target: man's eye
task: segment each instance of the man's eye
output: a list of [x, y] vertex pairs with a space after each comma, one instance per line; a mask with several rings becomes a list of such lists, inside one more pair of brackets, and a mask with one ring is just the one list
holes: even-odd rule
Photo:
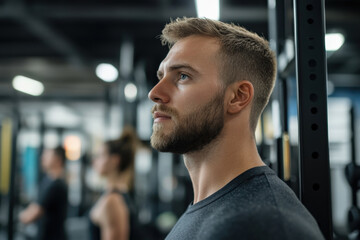
[[180, 74], [180, 80], [186, 80], [188, 77], [188, 75], [184, 74]]

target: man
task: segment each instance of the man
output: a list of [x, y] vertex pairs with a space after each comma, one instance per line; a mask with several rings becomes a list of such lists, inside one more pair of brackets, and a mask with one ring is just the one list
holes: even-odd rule
[[45, 150], [42, 156], [42, 166], [46, 175], [41, 184], [39, 191], [39, 198], [38, 202], [30, 204], [25, 210], [20, 213], [19, 218], [22, 223], [27, 224], [39, 219], [38, 237], [35, 239], [44, 240], [62, 240], [66, 239], [65, 227], [64, 225], [66, 217], [67, 207], [67, 185], [63, 179], [64, 175], [65, 159], [65, 150], [61, 147], [56, 147], [58, 148]]
[[149, 93], [149, 98], [156, 103], [152, 109], [154, 120], [151, 142], [152, 146], [159, 151], [183, 154], [184, 162], [189, 172], [193, 186], [194, 194], [193, 201], [166, 238], [170, 240], [183, 239], [217, 239], [324, 239], [316, 222], [290, 189], [262, 161], [257, 151], [254, 134], [258, 119], [268, 101], [274, 85], [276, 68], [275, 58], [266, 41], [257, 35], [237, 26], [207, 19], [183, 18], [171, 22], [164, 27], [161, 37], [162, 43], [170, 45], [170, 51], [159, 67], [158, 74], [159, 82]]

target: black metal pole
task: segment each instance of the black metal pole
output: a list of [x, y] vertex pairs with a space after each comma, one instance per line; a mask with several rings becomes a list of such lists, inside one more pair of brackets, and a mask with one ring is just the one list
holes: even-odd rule
[[109, 127], [111, 124], [111, 110], [112, 102], [111, 89], [110, 85], [107, 85], [105, 86], [104, 95], [105, 109], [104, 120], [106, 127]]
[[42, 154], [44, 150], [44, 144], [45, 146], [44, 140], [46, 128], [45, 122], [45, 118], [44, 113], [40, 112], [39, 114], [40, 118], [40, 124], [39, 133], [41, 137], [40, 145], [38, 150], [37, 159], [37, 183], [39, 187], [41, 183], [41, 179], [43, 178], [43, 175], [41, 163]]
[[15, 195], [17, 192], [15, 188], [16, 188], [16, 180], [17, 158], [17, 138], [19, 127], [19, 114], [18, 114], [15, 109], [15, 116], [13, 117], [12, 124], [12, 132], [11, 137], [12, 135], [11, 144], [11, 155], [10, 176], [10, 185], [9, 194], [8, 227], [8, 240], [13, 240], [14, 232], [14, 210], [15, 202], [16, 198]]
[[329, 156], [328, 136], [327, 113], [327, 76], [325, 46], [325, 17], [324, 0], [311, 1], [309, 0], [294, 0], [294, 15], [295, 37], [296, 59], [296, 72], [298, 96], [299, 140], [300, 178], [300, 199], [316, 219], [322, 232], [326, 239], [332, 239], [332, 221], [330, 183]]
[[[278, 70], [277, 79], [273, 94], [274, 98], [278, 100], [280, 111], [280, 116], [281, 136], [276, 136], [277, 156], [277, 160], [278, 176], [283, 180], [289, 182], [291, 176], [290, 159], [290, 150], [288, 130], [288, 95], [287, 80], [282, 71], [283, 71], [278, 63]], [[285, 23], [287, 22], [285, 18], [286, 12], [285, 0], [268, 0], [269, 18], [269, 28], [270, 44], [273, 51], [275, 52], [278, 60], [281, 54], [286, 55], [285, 48], [286, 28]]]

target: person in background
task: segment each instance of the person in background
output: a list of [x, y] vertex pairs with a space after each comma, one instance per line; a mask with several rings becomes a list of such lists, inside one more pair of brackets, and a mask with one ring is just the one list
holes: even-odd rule
[[255, 140], [255, 130], [259, 117], [268, 102], [275, 82], [276, 68], [276, 61], [267, 41], [242, 27], [208, 19], [196, 18], [179, 18], [166, 25], [161, 34], [162, 43], [170, 46], [170, 50], [158, 69], [158, 82], [149, 93], [149, 97], [155, 104], [152, 110], [154, 119], [151, 143], [154, 148], [162, 152], [170, 152], [182, 154], [192, 182], [194, 193], [193, 201], [165, 239], [171, 240], [225, 240], [242, 239], [283, 240], [324, 239], [316, 221], [298, 199], [292, 190], [276, 176], [275, 172], [265, 165], [258, 153]]
[[68, 196], [67, 185], [64, 179], [65, 175], [65, 162], [66, 160], [64, 148], [60, 146], [53, 149], [48, 149], [44, 150], [41, 160], [42, 167], [45, 174], [44, 178], [42, 180], [39, 191], [39, 198], [37, 202], [32, 203], [24, 210], [19, 214], [19, 218], [22, 223], [27, 224], [34, 222], [35, 220], [39, 220], [38, 235], [36, 239], [41, 240], [63, 240], [67, 239], [65, 228], [65, 224], [68, 202]]
[[100, 239], [105, 240], [123, 240], [134, 239], [135, 231], [136, 216], [134, 206], [129, 194], [133, 184], [134, 174], [134, 162], [136, 150], [139, 142], [136, 134], [132, 128], [126, 127], [119, 139], [106, 141], [103, 145], [93, 161], [93, 167], [97, 173], [106, 179], [106, 187], [105, 191], [90, 211], [89, 216], [89, 223], [91, 239], [96, 240]]

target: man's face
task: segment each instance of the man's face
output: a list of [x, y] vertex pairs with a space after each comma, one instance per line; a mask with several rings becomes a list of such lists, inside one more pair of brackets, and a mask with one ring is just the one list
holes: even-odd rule
[[55, 153], [52, 149], [45, 149], [42, 155], [42, 166], [44, 171], [47, 172], [55, 167], [58, 163], [60, 161]]
[[172, 47], [167, 56], [160, 65], [158, 72], [159, 83], [149, 92], [149, 98], [156, 103], [152, 110], [154, 119], [153, 132], [151, 139], [151, 143], [154, 148], [160, 151], [178, 153], [183, 154], [200, 150], [214, 140], [220, 133], [224, 124], [224, 100], [223, 102], [224, 91], [219, 79], [217, 56], [219, 45], [217, 41], [212, 38], [197, 36], [190, 36], [179, 41]]

